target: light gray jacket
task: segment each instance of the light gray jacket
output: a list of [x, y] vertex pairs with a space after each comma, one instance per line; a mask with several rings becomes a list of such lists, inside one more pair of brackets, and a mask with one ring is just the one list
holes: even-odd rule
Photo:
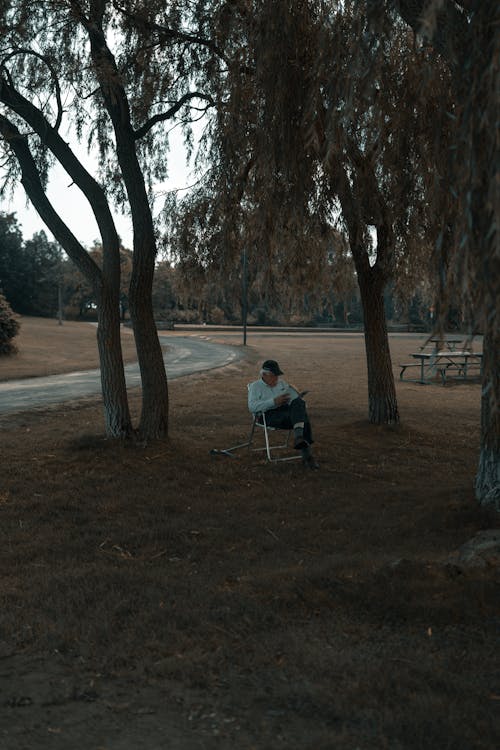
[[270, 387], [261, 379], [260, 379], [249, 384], [248, 389], [248, 407], [250, 412], [254, 414], [258, 412], [264, 412], [277, 407], [273, 401], [277, 396], [281, 396], [285, 393], [290, 393], [290, 400], [297, 398], [299, 394], [295, 389], [285, 381], [280, 379], [274, 387]]

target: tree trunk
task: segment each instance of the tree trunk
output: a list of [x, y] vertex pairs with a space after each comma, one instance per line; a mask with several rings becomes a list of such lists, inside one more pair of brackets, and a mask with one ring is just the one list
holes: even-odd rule
[[[21, 181], [28, 197], [41, 218], [71, 259], [92, 285], [98, 300], [98, 348], [100, 360], [102, 389], [107, 435], [114, 437], [128, 436], [133, 431], [129, 412], [120, 338], [119, 296], [120, 266], [118, 240], [114, 227], [109, 228], [109, 222], [101, 220], [99, 226], [104, 226], [103, 237], [108, 240], [108, 248], [104, 251], [103, 272], [96, 264], [74, 236], [55, 210], [45, 194], [37, 167], [25, 138], [21, 136], [17, 128], [4, 117], [0, 115], [0, 131], [7, 139], [18, 160], [22, 174]], [[101, 195], [98, 190], [96, 199], [92, 205], [99, 204]]]
[[132, 426], [128, 403], [122, 353], [120, 333], [120, 313], [118, 301], [118, 289], [110, 290], [103, 284], [97, 295], [98, 303], [98, 320], [97, 337], [100, 365], [102, 393], [103, 396], [106, 432], [110, 437], [129, 437], [132, 432]]
[[153, 222], [143, 178], [134, 148], [133, 152], [120, 146], [117, 150], [120, 165], [127, 189], [131, 209], [134, 235], [133, 265], [129, 293], [129, 310], [135, 339], [142, 384], [142, 406], [139, 433], [143, 439], [156, 439], [168, 436], [168, 385], [162, 351], [154, 318], [152, 298], [152, 289], [156, 251], [156, 245]]
[[105, 106], [112, 122], [115, 136], [117, 158], [125, 185], [131, 212], [133, 228], [133, 266], [130, 287], [130, 315], [133, 327], [142, 383], [142, 409], [139, 430], [141, 437], [146, 440], [164, 437], [168, 434], [168, 388], [163, 356], [154, 319], [152, 300], [152, 287], [156, 254], [156, 243], [153, 220], [144, 179], [136, 148], [136, 135], [132, 126], [130, 109], [127, 97], [115, 59], [107, 45], [102, 26], [102, 6], [96, 6], [92, 23], [81, 17], [89, 35], [93, 64], [100, 86]]
[[395, 385], [390, 352], [384, 305], [384, 281], [382, 275], [372, 268], [367, 269], [358, 269], [358, 279], [364, 315], [364, 331], [368, 376], [369, 421], [374, 424], [393, 424], [399, 422], [399, 417]]
[[481, 444], [479, 462], [475, 485], [477, 499], [481, 505], [500, 510], [500, 369], [499, 365], [500, 339], [500, 231], [499, 223], [500, 145], [498, 136], [500, 71], [498, 26], [500, 19], [498, 0], [488, 0], [479, 4], [471, 23], [470, 38], [471, 60], [470, 71], [465, 65], [461, 81], [469, 85], [467, 90], [461, 90], [461, 100], [465, 102], [473, 90], [474, 96], [469, 106], [470, 120], [464, 123], [472, 126], [467, 144], [470, 148], [470, 174], [467, 186], [471, 209], [472, 228], [469, 251], [474, 260], [473, 267], [475, 274], [469, 282], [477, 294], [477, 306], [481, 311], [483, 334], [483, 369], [481, 411]]
[[[345, 167], [337, 163], [334, 184], [334, 190], [340, 199], [343, 215], [347, 225], [350, 247], [356, 270], [364, 317], [364, 331], [368, 378], [369, 421], [374, 424], [394, 424], [399, 422], [399, 417], [394, 378], [390, 353], [384, 303], [384, 288], [393, 271], [394, 236], [384, 199], [380, 193], [375, 175], [368, 162], [363, 162], [365, 183], [361, 177], [356, 181], [359, 186], [363, 185], [378, 205], [379, 220], [375, 222], [364, 215], [365, 203], [362, 197], [353, 189]], [[370, 260], [367, 226], [375, 223], [377, 234], [377, 244], [376, 259], [372, 266]]]
[[[142, 382], [142, 406], [139, 430], [141, 436], [145, 439], [153, 439], [165, 437], [168, 433], [168, 387], [162, 351], [157, 332], [153, 311], [151, 296], [151, 285], [148, 281], [149, 274], [141, 273], [135, 270], [132, 275], [130, 288], [129, 305], [129, 312], [133, 328]], [[134, 242], [134, 269], [137, 256]]]
[[[469, 170], [468, 179], [464, 180], [458, 171], [457, 183], [462, 193], [462, 210], [471, 208], [470, 237], [464, 248], [471, 258], [468, 270], [469, 278], [460, 280], [473, 289], [479, 318], [484, 330], [483, 353], [483, 372], [481, 410], [481, 445], [479, 462], [475, 485], [476, 497], [481, 505], [500, 510], [500, 371], [498, 363], [500, 348], [500, 309], [498, 287], [500, 275], [498, 190], [499, 180], [498, 113], [498, 87], [499, 75], [498, 52], [498, 25], [499, 17], [498, 0], [488, 0], [472, 3], [462, 1], [457, 3], [446, 3], [439, 7], [432, 42], [449, 64], [465, 138], [458, 150], [462, 155], [460, 162], [455, 163], [455, 168], [465, 164]], [[421, 24], [421, 16], [427, 4], [424, 0], [400, 0], [393, 4], [404, 20], [417, 32]], [[467, 230], [460, 242], [467, 238]], [[474, 11], [468, 15], [461, 11]]]
[[476, 497], [482, 506], [493, 508], [500, 512], [500, 370], [498, 366], [498, 354], [500, 350], [500, 334], [497, 321], [493, 318], [487, 324], [483, 342], [483, 375], [481, 409], [481, 445], [479, 462], [475, 485]]

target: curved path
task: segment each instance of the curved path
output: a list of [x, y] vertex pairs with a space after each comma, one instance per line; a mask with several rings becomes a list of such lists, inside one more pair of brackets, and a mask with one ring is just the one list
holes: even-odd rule
[[[35, 407], [58, 403], [85, 396], [101, 393], [100, 369], [73, 373], [8, 381], [0, 384], [0, 414], [31, 409]], [[225, 366], [241, 358], [241, 352], [237, 348], [189, 337], [173, 337], [158, 335], [162, 346], [168, 346], [164, 359], [169, 380], [193, 373]], [[127, 387], [136, 387], [141, 385], [139, 367], [137, 363], [125, 366]]]

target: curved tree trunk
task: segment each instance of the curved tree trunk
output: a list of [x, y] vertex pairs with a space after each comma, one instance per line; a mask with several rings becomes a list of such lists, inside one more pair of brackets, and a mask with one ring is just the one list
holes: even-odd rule
[[[500, 14], [498, 0], [483, 0], [477, 2], [459, 1], [434, 4], [437, 10], [431, 42], [447, 62], [451, 71], [458, 111], [463, 123], [464, 140], [460, 147], [461, 159], [455, 166], [467, 165], [468, 179], [457, 182], [461, 191], [462, 209], [470, 210], [469, 237], [465, 236], [465, 247], [470, 257], [469, 282], [478, 310], [478, 317], [484, 330], [481, 417], [481, 444], [479, 464], [475, 483], [476, 497], [481, 505], [500, 509], [500, 371], [498, 360], [500, 349], [500, 297], [498, 289], [500, 276], [499, 145], [498, 135], [499, 105], [498, 89], [500, 77], [498, 29]], [[418, 34], [425, 11], [430, 4], [424, 0], [392, 0], [392, 6]]]
[[109, 289], [104, 283], [97, 294], [98, 310], [98, 316], [97, 339], [100, 363], [101, 384], [103, 397], [106, 432], [109, 436], [118, 437], [129, 437], [132, 432], [132, 426], [127, 397], [125, 375], [123, 365], [120, 332], [119, 288]]
[[[21, 181], [26, 193], [41, 218], [71, 259], [92, 285], [98, 301], [98, 332], [97, 337], [101, 371], [102, 391], [107, 435], [111, 437], [127, 437], [132, 431], [125, 380], [120, 335], [119, 302], [119, 290], [120, 270], [118, 241], [113, 227], [108, 225], [105, 236], [109, 238], [108, 248], [104, 255], [103, 270], [98, 267], [56, 212], [45, 194], [37, 167], [26, 140], [19, 132], [15, 125], [0, 115], [0, 131], [7, 140], [19, 163], [22, 175]], [[102, 203], [102, 192], [96, 187], [96, 203]], [[109, 224], [103, 220], [100, 225]], [[110, 241], [116, 236], [116, 242]]]
[[[135, 151], [135, 145], [126, 135], [117, 150], [119, 162], [127, 189], [131, 210], [134, 233], [133, 248], [133, 264], [129, 294], [129, 308], [135, 340], [142, 383], [142, 407], [139, 432], [144, 439], [153, 439], [165, 437], [168, 433], [168, 385], [162, 351], [153, 314], [152, 289], [156, 251], [156, 244], [153, 221], [143, 177]], [[123, 136], [117, 135], [117, 144]]]
[[384, 304], [384, 282], [382, 276], [371, 269], [358, 269], [358, 281], [364, 315], [364, 333], [368, 375], [368, 388], [369, 422], [376, 424], [393, 424], [399, 422], [399, 417], [394, 379], [389, 344]]
[[[500, 10], [498, 3], [489, 0], [482, 3], [476, 14], [471, 32], [474, 43], [471, 47], [475, 51], [472, 69], [474, 76], [467, 69], [463, 79], [470, 81], [469, 90], [475, 90], [475, 99], [471, 107], [471, 119], [472, 123], [469, 192], [472, 210], [472, 248], [476, 278], [471, 282], [479, 293], [478, 307], [481, 307], [483, 328], [483, 370], [481, 412], [481, 449], [475, 487], [477, 499], [481, 505], [500, 510], [500, 266], [500, 143], [498, 135], [500, 104], [498, 93], [500, 82], [500, 43], [498, 33]], [[463, 92], [460, 99], [464, 100], [469, 92]]]
[[363, 201], [352, 188], [345, 169], [337, 165], [335, 188], [340, 200], [345, 221], [347, 225], [351, 252], [354, 260], [363, 309], [365, 345], [367, 361], [368, 382], [369, 421], [374, 424], [393, 424], [399, 422], [399, 416], [394, 378], [390, 353], [384, 303], [384, 288], [391, 274], [394, 239], [390, 223], [387, 218], [383, 200], [378, 194], [376, 182], [373, 178], [370, 184], [372, 194], [378, 196], [380, 216], [385, 218], [377, 223], [377, 255], [375, 263], [371, 265], [368, 245], [367, 222], [363, 217], [364, 206]]
[[91, 55], [106, 109], [112, 122], [115, 135], [118, 161], [126, 189], [131, 212], [133, 228], [133, 266], [131, 279], [129, 304], [142, 382], [142, 409], [139, 430], [141, 437], [145, 439], [165, 437], [168, 433], [168, 386], [162, 352], [153, 315], [152, 287], [156, 254], [156, 243], [153, 221], [143, 175], [137, 154], [136, 135], [132, 126], [129, 104], [114, 57], [108, 47], [102, 28], [103, 7], [95, 6], [91, 23], [81, 15], [81, 19], [88, 32], [91, 45]]
[[483, 344], [483, 374], [481, 412], [481, 445], [479, 462], [475, 485], [477, 499], [481, 505], [492, 507], [500, 512], [500, 369], [498, 365], [498, 354], [500, 350], [500, 335], [497, 324], [492, 320], [485, 334]]
[[[152, 296], [153, 261], [149, 262], [149, 258], [154, 258], [152, 251], [139, 253], [134, 239], [134, 251], [133, 268], [129, 293], [129, 310], [135, 339], [142, 382], [142, 406], [139, 430], [141, 436], [146, 439], [165, 437], [168, 433], [168, 387], [162, 350], [158, 337], [153, 311]], [[144, 267], [139, 266], [142, 258]]]

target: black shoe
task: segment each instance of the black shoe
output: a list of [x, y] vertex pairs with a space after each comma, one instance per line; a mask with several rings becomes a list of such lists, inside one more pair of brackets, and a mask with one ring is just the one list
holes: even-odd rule
[[312, 470], [316, 470], [320, 468], [319, 465], [314, 458], [315, 457], [311, 454], [308, 455], [303, 457], [302, 461], [303, 461], [304, 466]]
[[314, 458], [312, 452], [310, 445], [308, 443], [307, 447], [302, 448], [302, 463], [306, 466], [311, 469], [319, 469], [319, 465]]
[[294, 449], [299, 450], [307, 449], [309, 446], [308, 442], [303, 438], [301, 439], [296, 439], [294, 443]]

